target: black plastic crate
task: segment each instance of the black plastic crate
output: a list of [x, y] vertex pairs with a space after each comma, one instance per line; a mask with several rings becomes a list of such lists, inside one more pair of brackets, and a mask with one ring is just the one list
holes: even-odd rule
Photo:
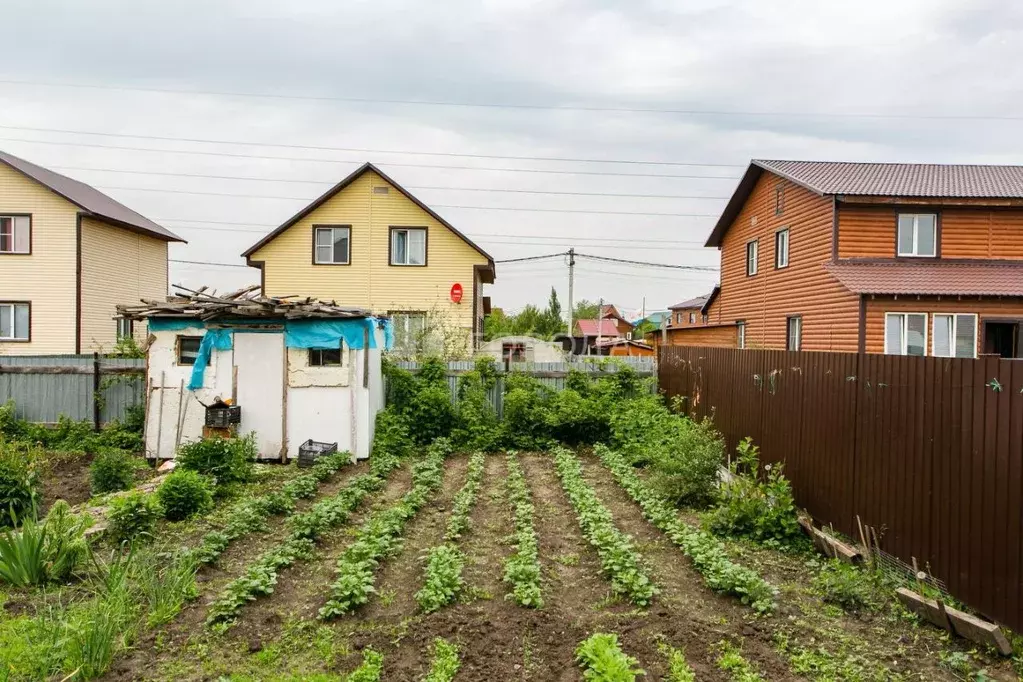
[[233, 424], [240, 424], [241, 416], [241, 406], [218, 406], [216, 407], [207, 407], [205, 415], [205, 425], [209, 427], [222, 428], [226, 428]]
[[314, 441], [310, 439], [303, 443], [299, 448], [298, 467], [312, 467], [316, 459], [322, 456], [332, 454], [337, 452], [338, 447], [337, 443], [327, 443]]

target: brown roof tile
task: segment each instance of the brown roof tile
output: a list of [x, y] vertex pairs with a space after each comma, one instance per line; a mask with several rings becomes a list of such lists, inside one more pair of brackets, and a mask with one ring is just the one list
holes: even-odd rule
[[827, 263], [823, 266], [844, 286], [852, 292], [862, 294], [913, 295], [1023, 296], [1023, 263], [999, 262], [921, 262], [883, 261], [879, 262], [863, 262]]
[[694, 308], [702, 308], [709, 298], [711, 294], [709, 293], [704, 295], [700, 296], [669, 306], [668, 310], [678, 310]]

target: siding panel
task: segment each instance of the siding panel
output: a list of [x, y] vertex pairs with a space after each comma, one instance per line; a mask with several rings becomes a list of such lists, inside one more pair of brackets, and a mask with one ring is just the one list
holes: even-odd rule
[[[978, 353], [982, 348], [984, 319], [1002, 318], [1023, 320], [1023, 300], [1013, 299], [934, 297], [878, 297], [867, 297], [866, 314], [866, 353], [884, 353], [884, 320], [886, 312], [953, 313], [969, 313], [978, 314]], [[927, 354], [931, 355], [932, 345], [933, 319], [929, 316], [927, 334]]]
[[895, 258], [895, 227], [896, 215], [893, 207], [850, 206], [839, 204], [838, 211], [839, 233], [839, 243], [838, 254], [839, 258], [861, 258], [865, 257], [884, 258]]

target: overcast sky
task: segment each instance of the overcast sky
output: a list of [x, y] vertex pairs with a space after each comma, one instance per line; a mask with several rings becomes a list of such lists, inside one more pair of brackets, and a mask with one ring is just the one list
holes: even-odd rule
[[[867, 0], [856, 3], [632, 0], [447, 0], [443, 2], [314, 0], [179, 0], [168, 2], [5, 0], [0, 5], [4, 39], [0, 75], [0, 148], [90, 183], [190, 240], [171, 247], [171, 259], [243, 264], [239, 253], [361, 163], [372, 160], [499, 260], [561, 252], [573, 245], [582, 253], [679, 265], [717, 266], [718, 252], [700, 247], [749, 158], [1002, 163], [1023, 162], [1023, 3], [1005, 1]], [[614, 265], [579, 259], [576, 298], [605, 298], [630, 311], [657, 309], [711, 289], [717, 274]], [[497, 283], [488, 289], [494, 305], [510, 310], [545, 301], [552, 284], [567, 298], [567, 270], [561, 258], [533, 263], [498, 265]], [[227, 288], [259, 280], [252, 269], [171, 263], [171, 281]], [[246, 177], [260, 180], [197, 178], [170, 174]]]

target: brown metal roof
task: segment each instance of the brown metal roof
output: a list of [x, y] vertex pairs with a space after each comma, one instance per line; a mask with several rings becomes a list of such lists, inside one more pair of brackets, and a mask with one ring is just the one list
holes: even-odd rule
[[170, 231], [86, 184], [42, 167], [8, 153], [0, 151], [0, 162], [41, 184], [88, 213], [124, 228], [149, 235], [158, 239], [175, 242], [186, 242], [182, 238]]
[[668, 310], [680, 310], [694, 308], [702, 308], [710, 297], [710, 293], [703, 295], [669, 306]]
[[827, 263], [823, 266], [852, 292], [862, 294], [907, 295], [1019, 296], [1023, 298], [1023, 262], [992, 261], [988, 262], [940, 262], [872, 261], [868, 262], [849, 262]]

